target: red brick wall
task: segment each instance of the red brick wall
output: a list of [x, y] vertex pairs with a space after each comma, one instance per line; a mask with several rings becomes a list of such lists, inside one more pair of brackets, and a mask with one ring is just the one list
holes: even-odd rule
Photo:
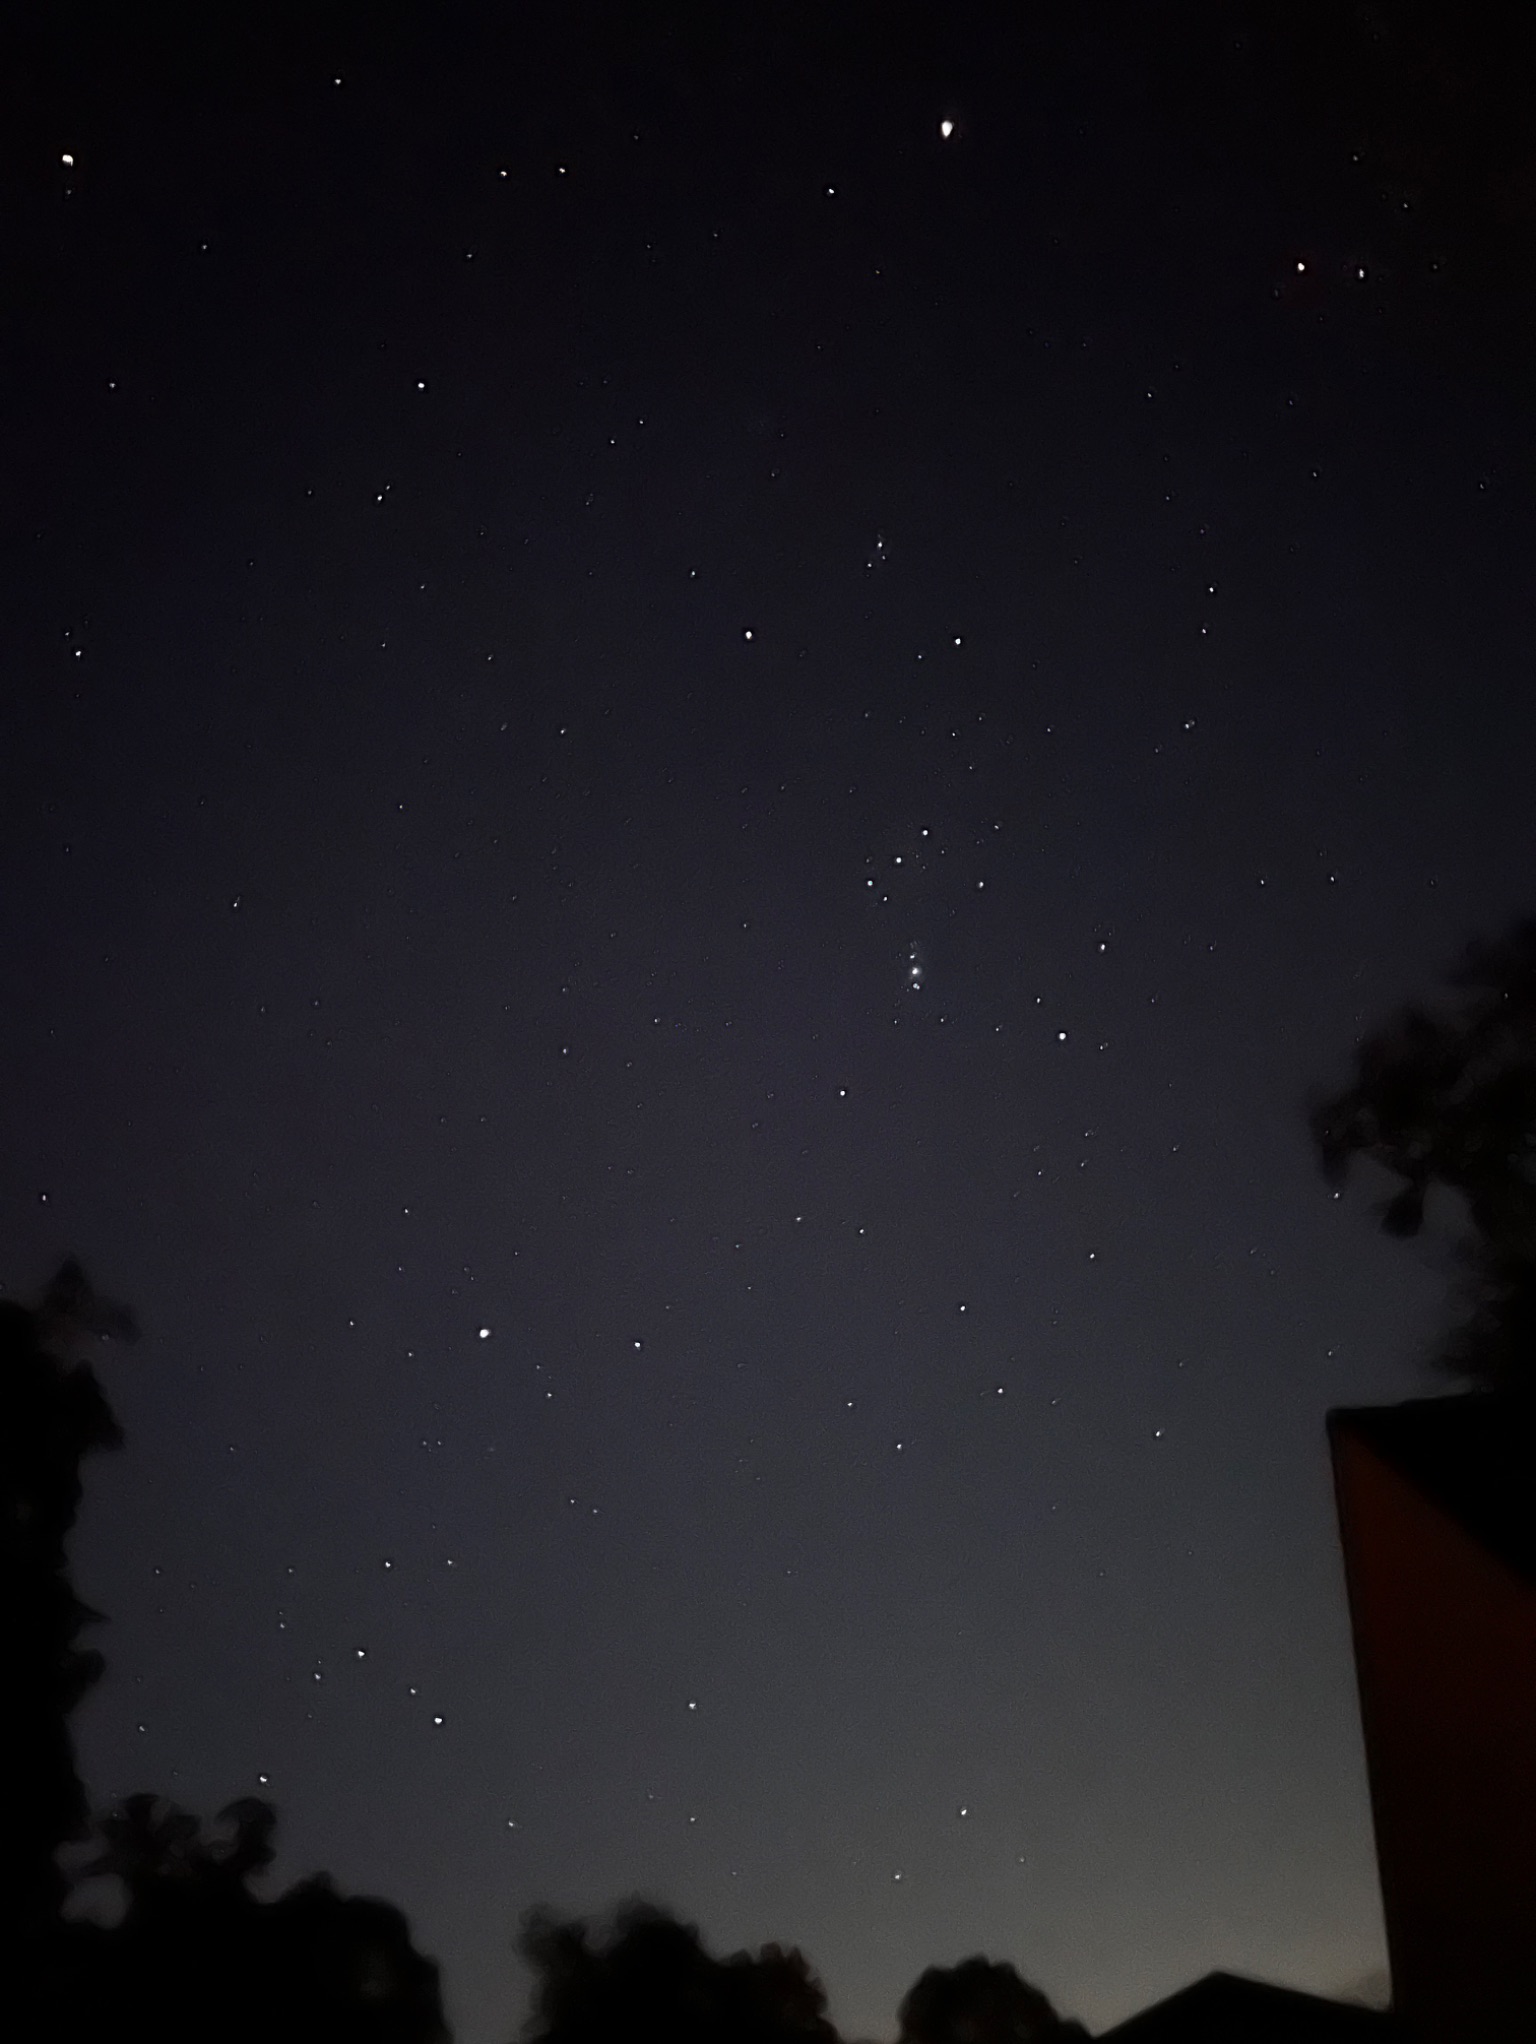
[[1536, 1589], [1487, 1551], [1347, 1428], [1334, 1435], [1334, 1465], [1396, 2008], [1422, 2044], [1536, 2044]]

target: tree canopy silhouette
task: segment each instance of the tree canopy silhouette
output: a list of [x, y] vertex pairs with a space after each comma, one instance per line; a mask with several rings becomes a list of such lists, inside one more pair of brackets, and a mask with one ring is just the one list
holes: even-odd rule
[[[838, 2044], [822, 1986], [799, 1951], [772, 1945], [718, 1960], [705, 1949], [696, 1928], [644, 1903], [633, 1903], [603, 1929], [537, 1911], [526, 1920], [520, 1946], [536, 1977], [531, 2008], [522, 2044]], [[1079, 2024], [1062, 2021], [1044, 1994], [1024, 1980], [1013, 1966], [976, 1956], [955, 1966], [928, 1968], [902, 2002], [900, 2044], [1065, 2044], [1087, 2036]]]
[[1068, 2044], [1069, 2039], [1086, 2039], [1087, 2034], [1077, 2022], [1062, 2020], [1046, 1996], [1022, 1977], [1012, 1965], [975, 1956], [950, 1967], [930, 1967], [918, 1978], [901, 2003], [899, 2044]]
[[0, 1494], [6, 1669], [0, 1704], [0, 2026], [6, 2034], [72, 2044], [154, 2035], [165, 2044], [267, 2044], [279, 2034], [294, 2044], [445, 2044], [437, 1967], [414, 1949], [405, 1917], [385, 1901], [341, 1896], [326, 1876], [313, 1877], [266, 1902], [249, 1885], [272, 1864], [276, 1812], [264, 1800], [243, 1798], [224, 1809], [214, 1830], [151, 1793], [132, 1796], [95, 1826], [101, 1849], [73, 1878], [113, 1877], [127, 1898], [122, 1920], [110, 1927], [66, 1915], [73, 1884], [59, 1864], [60, 1847], [91, 1835], [86, 1793], [78, 1775], [68, 1721], [75, 1704], [102, 1672], [102, 1657], [76, 1644], [83, 1624], [98, 1617], [75, 1596], [67, 1561], [86, 1454], [122, 1443], [122, 1433], [95, 1373], [73, 1352], [85, 1338], [133, 1337], [132, 1317], [95, 1293], [78, 1264], [67, 1262], [35, 1309], [0, 1301]]
[[650, 1905], [635, 1903], [620, 1911], [607, 1931], [596, 1933], [585, 1923], [535, 1911], [525, 1922], [519, 1947], [536, 1975], [531, 2008], [523, 2033], [525, 2044], [725, 2044], [837, 2044], [837, 2034], [826, 2015], [826, 1995], [801, 1953], [773, 1945], [718, 1960], [704, 1948], [697, 1929]]
[[87, 1335], [133, 1338], [132, 1318], [94, 1293], [78, 1263], [65, 1262], [36, 1310], [0, 1300], [0, 1520], [8, 1673], [0, 1689], [0, 1810], [0, 1920], [18, 1936], [37, 1931], [55, 1919], [67, 1887], [56, 1857], [61, 1846], [88, 1833], [88, 1809], [68, 1727], [68, 1715], [103, 1672], [102, 1656], [77, 1644], [82, 1627], [99, 1617], [76, 1597], [69, 1577], [67, 1547], [81, 1498], [81, 1465], [86, 1454], [121, 1445], [121, 1430], [93, 1371], [70, 1352]]
[[[271, 1803], [247, 1796], [228, 1805], [211, 1826], [154, 1793], [136, 1794], [92, 1823], [69, 1732], [69, 1713], [102, 1671], [102, 1657], [76, 1644], [92, 1613], [73, 1593], [68, 1554], [87, 1454], [121, 1444], [122, 1433], [94, 1370], [74, 1352], [86, 1338], [133, 1338], [132, 1317], [95, 1293], [78, 1264], [68, 1262], [35, 1309], [0, 1300], [0, 1476], [8, 1681], [0, 1686], [4, 1763], [0, 1792], [0, 2033], [57, 2044], [105, 2044], [147, 2036], [174, 2044], [447, 2044], [436, 1965], [415, 1949], [405, 1915], [381, 1899], [342, 1896], [327, 1875], [313, 1876], [266, 1900], [251, 1885], [272, 1867], [277, 1816]], [[634, 1902], [601, 1927], [539, 1911], [526, 1919], [520, 1944], [535, 1979], [524, 2044], [839, 2044], [822, 1986], [800, 1951], [773, 1945], [719, 1959], [705, 1949], [697, 1929], [654, 1907]], [[902, 2005], [902, 2044], [1059, 2044], [1082, 2035], [1010, 1966], [978, 1958], [923, 1973]], [[78, 1884], [104, 1877], [122, 1889], [124, 1912], [110, 1927], [67, 1910]], [[62, 1845], [94, 1836], [98, 1850], [66, 1876], [58, 1860]]]
[[1437, 1188], [1449, 1198], [1463, 1313], [1440, 1344], [1437, 1360], [1447, 1371], [1485, 1389], [1536, 1401], [1536, 920], [1525, 920], [1496, 942], [1473, 945], [1447, 977], [1456, 998], [1443, 1012], [1411, 1004], [1358, 1046], [1353, 1083], [1315, 1106], [1310, 1120], [1322, 1167], [1330, 1182], [1343, 1183], [1355, 1158], [1368, 1159], [1400, 1182], [1381, 1208], [1381, 1225], [1390, 1235], [1417, 1236]]

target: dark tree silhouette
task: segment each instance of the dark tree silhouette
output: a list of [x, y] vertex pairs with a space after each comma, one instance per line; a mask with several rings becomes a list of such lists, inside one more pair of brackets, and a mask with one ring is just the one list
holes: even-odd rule
[[[523, 2032], [524, 2044], [837, 2044], [823, 1989], [800, 1952], [771, 1945], [718, 1960], [704, 1948], [696, 1928], [646, 1904], [632, 1904], [605, 1931], [538, 1911], [526, 1921], [520, 1945], [536, 1976], [531, 2011]], [[1087, 2037], [1080, 2025], [1060, 2019], [1045, 1996], [1009, 1965], [976, 1956], [952, 1968], [930, 1968], [916, 1982], [901, 2006], [901, 2044], [1064, 2044]]]
[[72, 1358], [71, 1349], [88, 1336], [133, 1338], [130, 1316], [94, 1295], [78, 1264], [67, 1262], [36, 1310], [0, 1301], [0, 1528], [7, 1672], [0, 1692], [0, 1919], [13, 1937], [35, 1934], [57, 1917], [67, 1887], [56, 1857], [63, 1844], [88, 1835], [88, 1809], [68, 1726], [69, 1713], [102, 1672], [102, 1656], [76, 1644], [83, 1626], [98, 1617], [75, 1596], [68, 1573], [67, 1542], [81, 1501], [80, 1463], [89, 1452], [119, 1446], [123, 1436], [90, 1365]]
[[276, 1814], [269, 1804], [249, 1797], [227, 1806], [211, 1833], [190, 1815], [152, 1795], [135, 1796], [98, 1823], [101, 1851], [76, 1877], [112, 1876], [127, 1897], [122, 1919], [111, 1928], [65, 1917], [70, 1882], [59, 1865], [59, 1847], [91, 1833], [69, 1729], [69, 1712], [102, 1671], [102, 1657], [76, 1645], [83, 1624], [97, 1617], [73, 1594], [66, 1549], [80, 1503], [82, 1461], [91, 1451], [121, 1444], [121, 1431], [93, 1371], [72, 1353], [85, 1338], [132, 1337], [131, 1317], [94, 1293], [77, 1263], [69, 1262], [35, 1310], [0, 1301], [0, 1501], [3, 1505], [4, 1680], [0, 1700], [0, 2033], [50, 2044], [97, 2044], [152, 2035], [164, 2044], [273, 2044], [444, 2044], [437, 1967], [414, 1949], [405, 1916], [384, 1901], [343, 1896], [321, 1875], [264, 1902], [249, 1884], [271, 1865]]
[[1021, 1977], [1013, 1965], [976, 1956], [949, 1967], [930, 1967], [920, 1976], [901, 2003], [899, 2044], [1054, 2044], [1088, 2035], [1077, 2022], [1063, 2022], [1045, 1995]]
[[275, 1811], [262, 1799], [243, 1798], [219, 1814], [220, 1830], [208, 1835], [193, 1816], [152, 1795], [136, 1795], [100, 1824], [104, 1852], [84, 1871], [118, 1877], [128, 1895], [125, 1915], [109, 1932], [88, 1923], [66, 1926], [49, 1979], [45, 2013], [53, 2018], [52, 2036], [95, 2040], [112, 2035], [130, 2015], [134, 2034], [193, 2044], [215, 2035], [227, 2044], [269, 2044], [277, 2036], [296, 2044], [446, 2044], [436, 1966], [415, 1951], [404, 1914], [381, 1900], [342, 1897], [324, 1875], [299, 1883], [268, 1903], [253, 1895], [248, 1883], [272, 1862]]
[[[79, 1506], [83, 1458], [123, 1438], [100, 1383], [74, 1351], [86, 1338], [133, 1337], [129, 1315], [95, 1295], [77, 1263], [66, 1263], [37, 1309], [0, 1301], [0, 1492], [4, 1508], [6, 1682], [0, 1685], [5, 1774], [0, 1780], [0, 2034], [55, 2044], [115, 2044], [145, 2037], [172, 2044], [446, 2044], [437, 1967], [415, 1950], [404, 1914], [382, 1900], [341, 1896], [327, 1876], [313, 1877], [266, 1901], [251, 1886], [273, 1864], [276, 1812], [266, 1801], [246, 1797], [223, 1809], [213, 1827], [151, 1793], [132, 1796], [94, 1826], [100, 1850], [73, 1877], [116, 1881], [126, 1905], [111, 1927], [66, 1913], [72, 1884], [58, 1864], [61, 1845], [92, 1835], [67, 1719], [102, 1667], [76, 1640], [92, 1614], [73, 1593], [67, 1547]], [[801, 1953], [774, 1945], [720, 1959], [707, 1952], [696, 1928], [637, 1902], [600, 1930], [541, 1911], [526, 1920], [520, 1946], [535, 1975], [526, 2044], [839, 2044], [822, 1987]], [[1084, 2035], [1009, 1966], [978, 1959], [923, 1974], [902, 2005], [902, 2044], [1040, 2044]]]
[[1313, 1108], [1312, 1127], [1324, 1173], [1341, 1184], [1357, 1156], [1370, 1160], [1401, 1182], [1381, 1210], [1382, 1227], [1393, 1236], [1416, 1236], [1424, 1225], [1427, 1203], [1437, 1187], [1449, 1194], [1464, 1314], [1443, 1339], [1437, 1359], [1445, 1369], [1479, 1387], [1536, 1400], [1536, 921], [1524, 921], [1498, 942], [1473, 946], [1448, 978], [1458, 997], [1446, 1013], [1410, 1006], [1359, 1046], [1353, 1083]]
[[519, 1947], [536, 1975], [530, 2013], [522, 2034], [529, 2044], [837, 2044], [837, 2035], [826, 2014], [826, 1995], [800, 1952], [773, 1946], [719, 1960], [705, 1950], [696, 1928], [652, 1907], [636, 1903], [619, 1912], [608, 1932], [595, 1935], [589, 1925], [537, 1911], [526, 1920]]

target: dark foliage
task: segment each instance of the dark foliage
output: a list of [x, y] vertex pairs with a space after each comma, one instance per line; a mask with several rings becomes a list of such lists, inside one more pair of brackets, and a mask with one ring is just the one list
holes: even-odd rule
[[[415, 1950], [404, 1914], [379, 1899], [345, 1897], [322, 1875], [265, 1900], [251, 1886], [273, 1862], [276, 1810], [256, 1797], [231, 1803], [211, 1827], [154, 1794], [135, 1795], [94, 1825], [99, 1848], [73, 1878], [115, 1881], [125, 1898], [122, 1918], [111, 1926], [67, 1915], [71, 1884], [58, 1865], [61, 1845], [92, 1835], [68, 1729], [69, 1712], [102, 1670], [101, 1657], [76, 1645], [89, 1613], [72, 1592], [66, 1546], [79, 1508], [83, 1457], [122, 1438], [96, 1375], [71, 1352], [85, 1338], [132, 1338], [132, 1320], [93, 1292], [77, 1264], [66, 1264], [36, 1310], [0, 1301], [0, 1452], [10, 1680], [5, 1684], [0, 1916], [0, 2029], [30, 2042], [97, 2044], [143, 2036], [183, 2044], [447, 2044], [436, 1966]], [[696, 1929], [657, 1909], [635, 1903], [602, 1931], [540, 1912], [526, 1921], [520, 1947], [536, 1975], [526, 2044], [839, 2044], [820, 1984], [800, 1952], [771, 1945], [720, 1960], [705, 1950]], [[1011, 1967], [978, 1958], [923, 1974], [902, 2005], [902, 2044], [1035, 2044], [1082, 2035]]]
[[436, 1967], [414, 1950], [405, 1916], [382, 1900], [341, 1897], [325, 1876], [301, 1882], [268, 1903], [255, 1896], [247, 1883], [271, 1863], [275, 1812], [265, 1801], [244, 1798], [221, 1813], [219, 1830], [208, 1836], [194, 1817], [150, 1795], [138, 1795], [100, 1823], [105, 1849], [87, 1872], [117, 1876], [128, 1895], [125, 1915], [110, 1931], [89, 1923], [64, 1924], [48, 1946], [36, 2011], [53, 2039], [94, 2040], [113, 2036], [127, 2018], [134, 2034], [193, 2044], [215, 2035], [226, 2044], [268, 2044], [277, 2036], [299, 2044], [438, 2044], [445, 2039]]
[[1, 2031], [50, 2044], [102, 2044], [114, 2038], [154, 2037], [164, 2044], [273, 2044], [438, 2044], [445, 2038], [436, 1967], [414, 1949], [405, 1916], [384, 1901], [340, 1896], [325, 1876], [300, 1883], [270, 1902], [255, 1896], [249, 1883], [271, 1865], [276, 1814], [269, 1804], [249, 1797], [227, 1807], [214, 1830], [153, 1795], [136, 1795], [96, 1826], [102, 1849], [77, 1878], [109, 1876], [121, 1884], [127, 1907], [112, 1928], [65, 1917], [70, 1885], [57, 1860], [61, 1845], [91, 1834], [69, 1731], [68, 1714], [102, 1669], [101, 1657], [75, 1644], [91, 1613], [74, 1597], [66, 1547], [79, 1507], [83, 1457], [122, 1438], [95, 1373], [71, 1354], [83, 1339], [132, 1336], [130, 1316], [95, 1295], [77, 1264], [68, 1263], [36, 1310], [0, 1302], [0, 1448], [7, 1681], [0, 1686], [4, 1776], [0, 1824]]
[[92, 1370], [69, 1353], [87, 1335], [132, 1337], [131, 1321], [92, 1292], [77, 1263], [65, 1263], [37, 1311], [0, 1301], [0, 1532], [8, 1675], [0, 1688], [0, 1757], [4, 1818], [0, 1826], [0, 1921], [20, 1934], [37, 1930], [57, 1916], [66, 1887], [56, 1859], [60, 1847], [88, 1831], [86, 1798], [76, 1768], [67, 1715], [102, 1673], [102, 1656], [77, 1644], [81, 1628], [98, 1616], [76, 1598], [68, 1574], [67, 1543], [81, 1500], [81, 1463], [87, 1454], [122, 1442], [117, 1422]]
[[539, 1913], [527, 1920], [519, 1946], [537, 1976], [530, 2013], [523, 2035], [529, 2044], [702, 2044], [837, 2044], [822, 1989], [800, 1952], [772, 1946], [720, 1960], [705, 1951], [696, 1929], [652, 1907], [636, 1904], [620, 1913], [606, 1935], [595, 1936], [588, 1925]]
[[975, 1956], [954, 1966], [929, 1968], [920, 1976], [901, 2003], [899, 2044], [1049, 2044], [1087, 2036], [1079, 2024], [1062, 2021], [1045, 1995], [1022, 1978], [1012, 1965]]
[[1418, 1235], [1435, 1189], [1459, 1196], [1450, 1203], [1464, 1313], [1441, 1345], [1438, 1359], [1445, 1368], [1475, 1384], [1525, 1398], [1536, 1397], [1536, 983], [1536, 921], [1525, 921], [1496, 943], [1473, 947], [1449, 979], [1460, 998], [1446, 1014], [1410, 1007], [1360, 1045], [1353, 1084], [1314, 1108], [1312, 1127], [1324, 1173], [1342, 1183], [1357, 1156], [1378, 1164], [1400, 1182], [1381, 1209], [1382, 1227], [1394, 1236]]

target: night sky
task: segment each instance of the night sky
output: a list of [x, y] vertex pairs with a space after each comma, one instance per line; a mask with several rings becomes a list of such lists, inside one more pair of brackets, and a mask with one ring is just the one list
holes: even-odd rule
[[1338, 1992], [1384, 1964], [1375, 1870], [1323, 1432], [1326, 1408], [1421, 1391], [1443, 1283], [1432, 1254], [1382, 1240], [1366, 1196], [1330, 1197], [1308, 1148], [1309, 1089], [1342, 1083], [1356, 1038], [1532, 901], [1532, 263], [1536, 165], [1520, 135], [1529, 50], [1419, 26], [1420, 10], [702, 8], [226, 8], [200, 25], [162, 11], [12, 10], [0, 41], [1, 286], [0, 1279], [31, 1297], [66, 1250], [142, 1317], [145, 1341], [100, 1363], [129, 1445], [92, 1468], [76, 1558], [110, 1671], [77, 1719], [82, 1767], [97, 1804], [148, 1786], [207, 1812], [244, 1793], [277, 1801], [283, 1879], [319, 1866], [407, 1908], [466, 2044], [510, 2036], [526, 1992], [511, 1937], [532, 1903], [588, 1912], [644, 1892], [696, 1919], [714, 1945], [801, 1942], [849, 2032], [882, 2037], [920, 1968], [985, 1949], [1097, 2028], [1217, 1965]]

